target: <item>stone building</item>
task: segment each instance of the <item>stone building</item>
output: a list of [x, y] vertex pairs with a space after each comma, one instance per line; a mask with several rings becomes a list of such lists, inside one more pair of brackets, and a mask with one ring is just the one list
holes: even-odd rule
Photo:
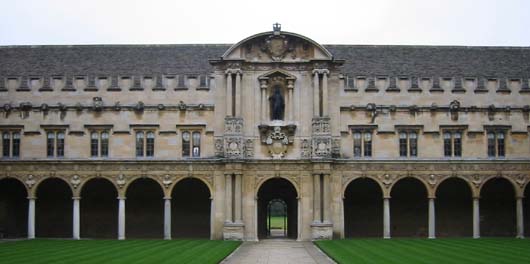
[[207, 237], [214, 239], [256, 240], [268, 237], [267, 208], [271, 200], [282, 200], [288, 213], [286, 236], [300, 240], [369, 236], [389, 238], [393, 236], [437, 237], [446, 236], [524, 236], [530, 222], [527, 182], [530, 176], [530, 103], [530, 48], [520, 47], [359, 46], [353, 45], [321, 45], [304, 36], [284, 31], [275, 24], [273, 31], [256, 34], [233, 45], [114, 45], [92, 46], [0, 46], [0, 131], [2, 138], [0, 168], [0, 233], [1, 237], [152, 238]]

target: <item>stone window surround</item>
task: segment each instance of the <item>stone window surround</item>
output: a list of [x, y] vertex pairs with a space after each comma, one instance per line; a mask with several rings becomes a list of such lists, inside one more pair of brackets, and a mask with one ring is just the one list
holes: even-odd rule
[[[7, 125], [0, 125], [0, 136], [2, 140], [2, 144], [0, 144], [1, 154], [2, 152], [1, 158], [4, 159], [16, 159], [20, 158], [20, 153], [22, 142], [23, 126], [16, 125], [12, 126]], [[9, 151], [9, 155], [5, 156], [3, 154], [4, 149], [3, 148], [3, 141], [4, 133], [9, 133], [10, 136], [9, 141], [10, 139], [9, 146], [10, 150]], [[14, 149], [13, 140], [13, 135], [17, 132], [19, 137], [18, 140], [19, 140], [18, 145], [18, 155], [14, 156], [13, 153], [13, 147]]]
[[[201, 158], [203, 151], [205, 132], [206, 125], [202, 124], [196, 124], [198, 125], [191, 124], [189, 125], [176, 125], [177, 132], [178, 136], [178, 141], [176, 142], [180, 142], [180, 148], [178, 149], [181, 158]], [[190, 151], [189, 156], [184, 156], [183, 153], [183, 141], [182, 136], [184, 132], [189, 132], [190, 134]], [[193, 153], [193, 133], [198, 131], [200, 135], [199, 156], [194, 157], [192, 151]]]
[[[374, 142], [374, 134], [376, 134], [377, 126], [377, 125], [370, 126], [360, 125], [353, 125], [348, 127], [351, 133], [351, 135], [353, 139], [353, 151], [354, 151], [353, 155], [354, 159], [368, 158], [369, 159], [373, 157], [374, 155], [374, 148], [373, 150], [374, 145], [373, 140]], [[361, 134], [360, 145], [360, 155], [358, 156], [355, 155], [355, 138], [353, 138], [356, 132]], [[366, 157], [365, 146], [365, 138], [364, 138], [366, 133], [370, 133], [371, 137], [370, 155]]]

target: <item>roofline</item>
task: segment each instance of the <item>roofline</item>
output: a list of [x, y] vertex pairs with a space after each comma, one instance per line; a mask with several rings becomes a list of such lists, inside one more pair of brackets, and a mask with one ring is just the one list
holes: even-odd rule
[[[196, 43], [194, 44], [90, 44], [68, 45], [0, 45], [0, 49], [34, 48], [90, 48], [107, 47], [111, 48], [128, 47], [184, 47], [188, 46], [201, 47], [206, 47], [210, 46], [219, 47], [233, 46], [237, 44], [229, 43], [206, 43], [200, 44]], [[375, 44], [318, 44], [318, 46], [325, 47], [347, 47], [370, 48], [439, 48], [443, 49], [448, 48], [475, 49], [520, 49], [525, 50], [530, 49], [530, 46], [476, 46], [454, 45], [391, 45], [381, 44], [383, 45]]]

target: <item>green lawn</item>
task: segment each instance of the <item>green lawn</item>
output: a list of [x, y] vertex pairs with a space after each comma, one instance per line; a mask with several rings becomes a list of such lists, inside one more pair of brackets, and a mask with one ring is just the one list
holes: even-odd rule
[[271, 218], [270, 216], [271, 228], [272, 229], [284, 229], [284, 217], [280, 216], [272, 216]]
[[458, 263], [469, 264], [473, 263], [504, 264], [530, 263], [530, 240], [523, 239], [499, 238], [485, 238], [477, 240], [469, 239], [437, 239], [433, 240], [421, 239], [393, 239], [389, 240], [377, 239], [364, 239], [342, 240], [318, 241], [314, 243], [338, 263], [398, 263], [413, 264], [418, 263], [435, 264], [440, 263], [447, 264]]
[[240, 245], [240, 242], [230, 241], [188, 240], [126, 240], [122, 241], [114, 240], [82, 240], [78, 241], [70, 240], [27, 240], [14, 242], [0, 242], [0, 263], [44, 263], [48, 264], [73, 263], [77, 264], [88, 263], [104, 264], [117, 263], [196, 263], [200, 264], [217, 263], [221, 261]]

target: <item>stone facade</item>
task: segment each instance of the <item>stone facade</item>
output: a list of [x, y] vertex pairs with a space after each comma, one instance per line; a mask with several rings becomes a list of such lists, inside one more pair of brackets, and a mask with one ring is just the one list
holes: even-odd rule
[[[529, 102], [530, 61], [522, 59], [530, 56], [529, 48], [342, 46], [323, 46], [305, 37], [274, 27], [274, 31], [257, 34], [231, 46], [219, 45], [52, 47], [0, 47], [0, 88], [0, 129], [8, 140], [1, 147], [10, 146], [0, 163], [0, 179], [14, 178], [24, 185], [28, 199], [28, 237], [35, 238], [35, 205], [40, 184], [50, 178], [58, 178], [68, 184], [73, 198], [73, 238], [80, 238], [81, 191], [91, 179], [107, 179], [117, 191], [119, 212], [116, 221], [119, 239], [125, 239], [125, 208], [128, 187], [138, 179], [153, 179], [163, 192], [164, 238], [171, 238], [171, 200], [174, 188], [184, 179], [199, 179], [210, 192], [210, 239], [258, 240], [263, 237], [260, 227], [263, 221], [260, 197], [270, 197], [260, 193], [261, 187], [275, 180], [283, 179], [292, 186], [291, 206], [289, 227], [297, 230], [290, 236], [299, 240], [345, 238], [345, 192], [358, 179], [371, 179], [379, 186], [384, 210], [382, 232], [389, 239], [393, 230], [390, 217], [393, 187], [402, 179], [415, 178], [425, 189], [425, 203], [428, 207], [428, 237], [436, 237], [434, 205], [438, 187], [449, 178], [462, 179], [469, 187], [473, 208], [473, 237], [480, 237], [480, 210], [481, 188], [491, 179], [506, 179], [513, 187], [517, 237], [524, 236], [523, 199], [530, 175]], [[108, 132], [108, 155], [91, 153], [91, 136], [102, 131]], [[48, 154], [47, 138], [50, 132], [64, 134], [64, 155]], [[460, 137], [461, 155], [444, 154], [445, 134], [456, 131]], [[283, 99], [282, 118], [272, 121], [271, 95], [278, 88]], [[405, 131], [407, 138], [404, 157], [400, 152], [400, 138]], [[416, 136], [416, 154], [411, 153], [411, 132]], [[14, 154], [15, 133], [20, 136], [18, 156]], [[493, 155], [488, 153], [489, 135], [494, 135]], [[142, 133], [142, 155], [138, 155], [138, 131]], [[148, 154], [150, 136], [154, 135], [152, 156]], [[364, 138], [360, 146], [355, 140], [356, 133]], [[185, 146], [185, 133], [192, 137]], [[361, 154], [355, 155], [357, 145]]]

